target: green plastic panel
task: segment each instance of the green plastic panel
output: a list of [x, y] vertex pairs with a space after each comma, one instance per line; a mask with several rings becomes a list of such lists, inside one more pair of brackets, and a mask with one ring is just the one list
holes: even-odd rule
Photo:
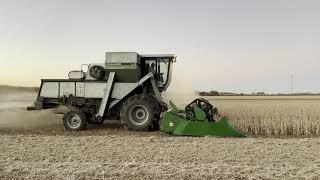
[[240, 133], [232, 126], [230, 124], [227, 118], [226, 117], [222, 117], [219, 121], [215, 122], [208, 122], [208, 120], [201, 121], [195, 120], [188, 120], [173, 111], [167, 111], [166, 113], [165, 111], [163, 118], [161, 119], [160, 130], [162, 132], [167, 134], [183, 136], [208, 136], [231, 137], [245, 137]]

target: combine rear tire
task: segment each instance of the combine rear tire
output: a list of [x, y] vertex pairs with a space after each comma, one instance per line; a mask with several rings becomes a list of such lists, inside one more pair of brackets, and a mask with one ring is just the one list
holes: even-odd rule
[[63, 120], [63, 124], [66, 130], [75, 131], [79, 131], [85, 129], [87, 125], [87, 120], [85, 114], [79, 109], [75, 108], [71, 108], [70, 111], [69, 111], [64, 115]]
[[146, 95], [134, 95], [125, 101], [122, 106], [120, 113], [121, 122], [124, 127], [129, 130], [140, 131], [151, 131], [158, 130], [158, 123], [160, 115], [160, 109], [158, 104], [154, 99], [153, 97]]

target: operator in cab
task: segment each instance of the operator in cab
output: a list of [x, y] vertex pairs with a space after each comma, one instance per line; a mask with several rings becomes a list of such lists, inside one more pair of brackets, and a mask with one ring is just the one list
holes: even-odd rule
[[156, 64], [154, 63], [150, 63], [148, 70], [150, 72], [154, 74], [152, 75], [156, 75]]

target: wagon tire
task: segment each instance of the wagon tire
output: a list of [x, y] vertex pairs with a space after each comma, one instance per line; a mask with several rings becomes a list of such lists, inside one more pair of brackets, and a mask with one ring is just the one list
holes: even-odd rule
[[80, 131], [85, 129], [88, 123], [87, 120], [86, 116], [84, 112], [77, 108], [70, 108], [70, 109], [63, 117], [63, 124], [66, 130], [73, 131]]

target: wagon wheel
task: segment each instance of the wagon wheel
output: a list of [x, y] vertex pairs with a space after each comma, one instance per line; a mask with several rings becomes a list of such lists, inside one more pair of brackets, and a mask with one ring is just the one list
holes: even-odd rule
[[63, 117], [63, 124], [66, 130], [74, 131], [78, 131], [83, 130], [86, 128], [87, 124], [87, 119], [85, 114], [84, 113], [84, 112], [77, 108], [71, 108]]

